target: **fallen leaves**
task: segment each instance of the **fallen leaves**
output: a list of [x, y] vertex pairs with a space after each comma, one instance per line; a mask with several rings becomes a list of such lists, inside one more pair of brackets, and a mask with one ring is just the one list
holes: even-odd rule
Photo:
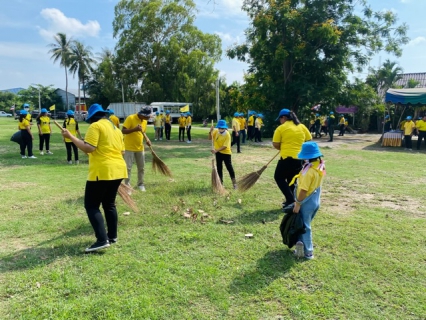
[[124, 212], [123, 215], [125, 216], [129, 216], [130, 214], [130, 212]]

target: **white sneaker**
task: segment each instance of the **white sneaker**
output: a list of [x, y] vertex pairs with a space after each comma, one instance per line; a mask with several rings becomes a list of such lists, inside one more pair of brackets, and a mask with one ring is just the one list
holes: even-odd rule
[[25, 156], [21, 156], [22, 159], [26, 159], [28, 157], [24, 155]]
[[304, 247], [303, 242], [299, 241], [296, 243], [295, 256], [298, 258], [303, 258], [305, 256], [304, 253]]
[[42, 151], [41, 150], [40, 155], [44, 155], [44, 152]]
[[69, 161], [66, 163], [71, 164], [72, 164], [72, 161]]
[[157, 141], [157, 139], [154, 140]]
[[33, 159], [36, 159], [37, 157], [36, 158], [33, 154], [33, 156], [27, 158]]
[[138, 186], [138, 189], [143, 192], [147, 191], [146, 190], [144, 186], [145, 185], [142, 185]]
[[188, 140], [187, 143], [191, 144], [190, 143], [192, 142]]
[[79, 165], [79, 160], [76, 160], [75, 163], [77, 165]]
[[162, 140], [162, 138], [158, 139], [161, 140]]
[[49, 151], [47, 151], [46, 154], [51, 155], [53, 155], [53, 153]]

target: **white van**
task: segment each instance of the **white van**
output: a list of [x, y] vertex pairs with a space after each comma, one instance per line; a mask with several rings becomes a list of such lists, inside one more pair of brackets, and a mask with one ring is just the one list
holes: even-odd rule
[[183, 103], [177, 102], [153, 102], [149, 105], [151, 108], [151, 112], [152, 112], [150, 117], [149, 122], [153, 122], [153, 120], [155, 117], [157, 110], [158, 112], [163, 111], [164, 114], [166, 114], [166, 111], [170, 111], [170, 114], [173, 120], [173, 123], [177, 123], [177, 119], [180, 117], [181, 113], [180, 109], [188, 105], [189, 109], [189, 113], [190, 111], [191, 113], [192, 103], [182, 102]]

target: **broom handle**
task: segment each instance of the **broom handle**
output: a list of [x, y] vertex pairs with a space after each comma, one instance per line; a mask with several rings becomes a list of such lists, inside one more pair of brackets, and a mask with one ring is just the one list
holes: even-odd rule
[[[215, 164], [215, 156], [216, 155], [212, 154], [212, 168], [214, 168]], [[214, 149], [214, 142], [212, 133], [210, 134], [212, 139], [211, 138], [212, 142], [212, 149]], [[211, 126], [215, 125], [214, 124], [214, 120], [211, 121]]]
[[278, 153], [264, 166], [267, 167], [280, 153], [280, 151], [278, 151]]
[[54, 124], [62, 131], [64, 131], [64, 127], [63, 129], [62, 126], [55, 120], [53, 120]]
[[[145, 140], [148, 140], [146, 135], [144, 131], [142, 131], [143, 137], [144, 135]], [[147, 146], [150, 148], [151, 152], [153, 152], [152, 146], [150, 145]]]

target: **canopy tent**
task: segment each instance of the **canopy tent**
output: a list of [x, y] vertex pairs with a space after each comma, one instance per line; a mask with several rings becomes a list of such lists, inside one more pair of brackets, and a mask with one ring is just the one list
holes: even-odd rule
[[414, 88], [410, 89], [388, 89], [385, 98], [385, 102], [389, 103], [393, 103], [395, 104], [399, 103], [403, 105], [409, 105], [407, 104], [415, 105], [419, 104], [422, 105], [426, 105], [426, 88]]

